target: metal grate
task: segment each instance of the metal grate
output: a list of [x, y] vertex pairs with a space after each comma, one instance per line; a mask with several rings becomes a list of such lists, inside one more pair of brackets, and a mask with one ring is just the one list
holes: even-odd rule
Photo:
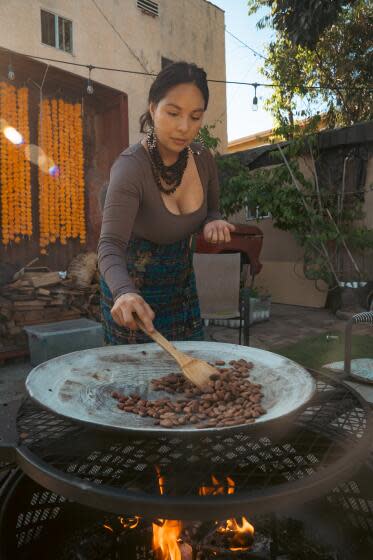
[[[6, 491], [6, 505], [1, 508], [0, 543], [0, 555], [3, 560], [31, 560], [35, 558], [49, 558], [52, 550], [55, 560], [100, 560], [116, 558], [144, 560], [154, 560], [151, 547], [151, 519], [140, 519], [136, 530], [125, 529], [120, 517], [95, 509], [87, 508], [70, 502], [45, 490], [22, 474], [16, 473], [13, 482]], [[321, 501], [311, 507], [307, 514], [307, 522], [298, 521], [299, 512], [293, 511], [289, 517], [268, 515], [264, 516], [250, 515], [250, 521], [254, 524], [257, 536], [270, 537], [270, 542], [277, 541], [276, 549], [271, 549], [270, 559], [291, 558], [307, 558], [322, 559], [340, 558], [346, 560], [372, 558], [373, 537], [372, 489], [371, 485], [372, 469], [367, 463], [359, 476], [348, 482], [340, 484]], [[207, 535], [215, 525], [213, 518], [207, 523], [197, 522], [191, 526], [195, 527], [191, 541], [193, 545], [199, 544], [201, 549]], [[239, 558], [269, 558], [269, 555], [241, 554]], [[207, 556], [196, 556], [202, 559], [215, 558], [215, 554]], [[109, 532], [104, 529], [108, 524], [113, 529]], [[218, 557], [228, 558], [228, 553]]]
[[145, 13], [152, 16], [158, 16], [159, 14], [159, 8], [158, 3], [152, 0], [137, 0], [137, 7], [143, 11]]
[[23, 469], [32, 476], [38, 476], [39, 469], [43, 469], [45, 484], [48, 488], [87, 505], [101, 503], [103, 508], [114, 512], [190, 519], [198, 507], [200, 520], [210, 518], [212, 507], [218, 519], [242, 512], [243, 508], [258, 512], [270, 511], [278, 505], [279, 496], [295, 502], [315, 498], [351, 472], [366, 455], [371, 436], [371, 417], [369, 410], [348, 386], [323, 377], [317, 382], [317, 393], [304, 411], [299, 413], [290, 432], [276, 439], [270, 434], [261, 438], [245, 434], [205, 436], [193, 441], [170, 433], [169, 437], [146, 438], [90, 430], [58, 417], [26, 401], [20, 411], [18, 419], [18, 432], [24, 435], [23, 442], [28, 455], [22, 462]]

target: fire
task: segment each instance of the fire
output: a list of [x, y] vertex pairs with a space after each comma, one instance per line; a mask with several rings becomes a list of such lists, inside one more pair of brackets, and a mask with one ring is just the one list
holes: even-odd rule
[[[141, 518], [138, 516], [131, 517], [125, 518], [121, 516], [117, 516], [117, 520], [122, 528], [129, 529], [133, 529], [137, 527], [139, 525]], [[115, 532], [113, 527], [107, 522], [106, 521], [103, 525], [103, 526], [106, 530], [112, 533], [114, 533]]]
[[133, 529], [137, 527], [139, 524], [141, 518], [138, 516], [136, 516], [132, 518], [125, 518], [120, 516], [118, 519], [122, 527], [125, 528]]
[[153, 523], [153, 549], [160, 560], [182, 560], [181, 551], [179, 546], [182, 527], [181, 522], [176, 520], [158, 520], [162, 522], [160, 525]]
[[[153, 525], [153, 548], [158, 560], [183, 560], [190, 556], [191, 548], [187, 545], [183, 543], [181, 538], [182, 530], [182, 522], [177, 520], [168, 520], [158, 519]], [[242, 517], [240, 522], [233, 518], [227, 520], [217, 528], [217, 533], [221, 534], [231, 551], [244, 551], [249, 549], [253, 541], [254, 535], [254, 528], [245, 517]], [[235, 483], [233, 479], [228, 476], [221, 482], [215, 475], [211, 475], [211, 485], [202, 485], [198, 492], [200, 496], [234, 494], [235, 490]], [[165, 478], [161, 474], [159, 467], [156, 467], [157, 477], [160, 495], [164, 495], [165, 491]], [[188, 546], [188, 550], [183, 549]]]
[[[180, 521], [172, 520], [165, 520], [159, 519], [157, 523], [153, 523], [153, 549], [159, 560], [181, 560], [181, 551], [179, 545], [180, 541], [180, 536], [182, 529], [182, 524]], [[164, 496], [165, 486], [165, 478], [161, 475], [160, 468], [155, 466], [160, 494]]]
[[[227, 520], [224, 525], [221, 526], [216, 530], [220, 533], [224, 533], [228, 537], [231, 546], [229, 547], [231, 551], [247, 550], [252, 542], [254, 535], [254, 528], [245, 517], [242, 517], [242, 523], [240, 524], [233, 518]], [[235, 481], [229, 477], [226, 477], [226, 483], [220, 481], [213, 475], [211, 474], [212, 486], [201, 486], [199, 489], [199, 495], [204, 496], [209, 495], [234, 494], [235, 490]]]
[[231, 546], [229, 548], [233, 551], [238, 551], [247, 550], [251, 544], [253, 540], [254, 534], [254, 528], [244, 516], [240, 519], [242, 520], [241, 524], [238, 523], [236, 519], [232, 518], [227, 520], [224, 525], [221, 526], [216, 530], [220, 533], [227, 534], [231, 538], [229, 538]]
[[160, 494], [163, 495], [164, 493], [165, 482], [165, 478], [161, 475], [160, 470], [158, 466], [155, 466], [155, 470], [156, 468], [158, 482]]
[[212, 482], [213, 486], [212, 487], [208, 486], [201, 486], [199, 489], [199, 495], [203, 496], [210, 495], [229, 494], [233, 494], [235, 490], [235, 483], [230, 477], [226, 477], [227, 485], [220, 483], [218, 479], [213, 475], [211, 475]]

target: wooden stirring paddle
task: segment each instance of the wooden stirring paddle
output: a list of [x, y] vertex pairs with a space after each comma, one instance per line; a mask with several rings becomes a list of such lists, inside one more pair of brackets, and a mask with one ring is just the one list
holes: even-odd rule
[[198, 387], [198, 388], [203, 389], [209, 380], [211, 374], [217, 374], [217, 369], [206, 362], [202, 360], [194, 358], [180, 351], [158, 331], [149, 332], [146, 328], [144, 324], [136, 314], [133, 315], [137, 324], [141, 329], [170, 355], [178, 364], [183, 374], [190, 382]]

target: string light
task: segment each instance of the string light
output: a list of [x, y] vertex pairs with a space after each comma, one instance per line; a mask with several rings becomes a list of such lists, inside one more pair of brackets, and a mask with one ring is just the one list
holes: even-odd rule
[[[91, 79], [91, 73], [93, 69], [107, 71], [126, 73], [136, 75], [140, 75], [152, 77], [156, 77], [158, 75], [153, 73], [129, 70], [123, 69], [90, 65], [62, 60], [33, 55], [25, 53], [19, 53], [12, 51], [14, 55], [27, 56], [36, 60], [40, 60], [54, 62], [80, 67], [88, 68], [89, 72], [89, 75], [86, 88], [87, 93], [91, 96], [94, 92], [94, 88]], [[258, 106], [257, 87], [282, 87], [286, 88], [288, 84], [271, 83], [245, 82], [221, 80], [208, 79], [207, 82], [214, 83], [229, 84], [250, 86], [254, 88], [254, 96], [252, 102], [252, 111], [258, 111]], [[305, 86], [301, 84], [302, 88], [309, 91], [316, 90], [335, 91], [335, 87], [321, 86]], [[352, 90], [365, 90], [367, 93], [373, 91], [373, 85], [368, 84], [365, 86], [357, 86], [350, 89]], [[10, 60], [8, 68], [8, 79], [13, 80], [16, 78]], [[0, 47], [0, 52], [6, 50], [11, 58], [11, 52]], [[341, 107], [341, 100], [337, 98], [337, 106]], [[295, 87], [293, 83], [291, 87]]]
[[91, 81], [91, 72], [94, 67], [90, 65], [88, 67], [89, 71], [89, 75], [87, 84], [87, 88], [86, 89], [88, 94], [91, 95], [94, 93], [94, 88]]
[[[94, 69], [98, 70], [118, 72], [136, 75], [142, 75], [152, 77], [157, 77], [156, 73], [145, 72], [108, 67], [90, 65], [57, 59], [55, 59], [24, 53], [18, 53], [15, 51], [11, 51], [15, 54], [22, 56], [27, 56], [33, 59], [38, 60], [54, 62], [85, 68], [92, 70]], [[215, 83], [239, 85], [244, 85], [253, 87], [257, 86], [258, 87], [285, 87], [289, 86], [285, 83], [257, 83], [234, 81], [220, 80], [208, 79], [207, 81], [211, 83]], [[292, 87], [301, 87], [307, 90], [324, 90], [335, 91], [336, 87], [320, 86], [306, 86], [302, 84], [289, 84]], [[363, 90], [369, 92], [373, 90], [373, 84], [367, 84], [363, 86], [357, 86], [347, 89], [356, 91]], [[7, 50], [0, 47], [0, 51]], [[339, 87], [339, 91], [341, 91], [342, 87]]]
[[11, 60], [11, 56], [9, 53], [9, 58], [8, 71], [7, 76], [9, 81], [13, 81], [15, 78], [15, 73], [12, 66]]
[[252, 109], [253, 111], [257, 111], [258, 109], [258, 105], [257, 90], [258, 84], [256, 83], [253, 84], [254, 90], [254, 96], [252, 102]]

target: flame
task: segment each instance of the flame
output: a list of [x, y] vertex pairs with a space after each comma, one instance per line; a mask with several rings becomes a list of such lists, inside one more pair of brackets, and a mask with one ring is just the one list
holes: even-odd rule
[[165, 478], [161, 475], [160, 470], [158, 466], [155, 466], [155, 470], [156, 468], [158, 482], [160, 494], [163, 495], [164, 493], [165, 482]]
[[175, 520], [159, 520], [162, 524], [153, 523], [153, 549], [160, 560], [181, 560], [181, 551], [179, 546], [181, 530], [182, 530], [182, 522]]
[[233, 533], [230, 539], [231, 543], [230, 550], [233, 551], [241, 551], [246, 550], [249, 548], [254, 536], [254, 528], [245, 517], [241, 517], [242, 522], [240, 525], [235, 518], [228, 519], [225, 523], [225, 525], [220, 526], [217, 530], [217, 532], [222, 533]]
[[122, 527], [126, 528], [133, 529], [137, 527], [139, 523], [141, 518], [138, 516], [136, 516], [132, 518], [125, 518], [120, 516], [118, 519]]
[[[248, 541], [252, 541], [254, 536], [254, 528], [245, 517], [242, 517], [242, 523], [240, 524], [233, 518], [227, 520], [224, 525], [221, 526], [216, 530], [220, 533], [230, 533], [230, 541], [232, 545], [229, 550], [235, 551], [246, 550], [249, 548]], [[213, 475], [211, 475], [212, 485], [214, 486], [201, 486], [199, 489], [199, 495], [204, 496], [209, 495], [234, 494], [235, 490], [235, 483], [233, 479], [227, 476], [226, 479], [226, 483], [220, 481]]]
[[212, 482], [213, 486], [201, 486], [199, 489], [199, 495], [203, 496], [210, 495], [218, 495], [227, 493], [228, 494], [233, 494], [235, 490], [235, 483], [230, 477], [226, 477], [227, 484], [222, 483], [213, 475], [211, 475]]
[[[158, 519], [152, 524], [153, 530], [153, 549], [158, 560], [180, 560], [184, 557], [190, 556], [189, 546], [188, 550], [184, 552], [184, 545], [180, 537], [182, 530], [182, 522], [177, 520], [170, 520]], [[228, 519], [218, 527], [217, 532], [221, 534], [225, 534], [229, 543], [229, 549], [232, 551], [244, 551], [249, 549], [252, 543], [254, 535], [254, 528], [245, 517], [241, 517], [241, 524], [234, 518]], [[235, 490], [235, 483], [233, 479], [227, 476], [222, 482], [215, 475], [211, 475], [211, 486], [204, 485], [200, 487], [198, 492], [200, 496], [215, 495], [234, 494]], [[157, 480], [160, 494], [164, 496], [165, 486], [165, 478], [161, 475], [160, 468], [156, 465]]]
[[[139, 516], [137, 516], [125, 518], [121, 516], [118, 516], [117, 519], [119, 522], [122, 528], [129, 529], [133, 529], [137, 527], [138, 526], [141, 519]], [[112, 526], [107, 522], [106, 521], [103, 525], [103, 526], [106, 530], [112, 533], [114, 533], [115, 532]]]

